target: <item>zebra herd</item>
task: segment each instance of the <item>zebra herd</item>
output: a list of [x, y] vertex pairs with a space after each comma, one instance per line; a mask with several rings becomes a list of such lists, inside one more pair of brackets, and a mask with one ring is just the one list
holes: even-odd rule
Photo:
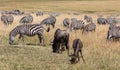
[[[56, 25], [55, 25], [57, 20], [56, 17], [61, 14], [59, 14], [53, 13], [55, 14], [51, 13], [53, 14], [50, 13], [50, 16], [44, 19], [38, 24], [29, 24], [27, 23], [32, 23], [34, 18], [33, 17], [32, 15], [28, 15], [23, 17], [19, 20], [20, 25], [17, 26], [10, 31], [9, 36], [9, 44], [12, 45], [17, 34], [18, 36], [19, 34], [19, 39], [23, 40], [24, 42], [24, 38], [25, 34], [27, 36], [31, 36], [29, 37], [37, 35], [39, 40], [39, 43], [44, 45], [45, 44], [44, 42], [44, 38], [43, 33], [44, 31], [48, 32], [50, 31], [50, 27], [51, 25], [54, 29]], [[62, 24], [65, 28], [70, 30], [70, 31], [74, 30], [76, 32], [78, 30], [82, 30], [82, 34], [86, 34], [88, 32], [96, 31], [96, 27], [97, 27], [94, 21], [93, 22], [93, 18], [90, 16], [85, 15], [84, 18], [84, 20], [79, 19], [75, 18], [64, 18], [63, 20], [63, 24]], [[60, 53], [58, 52], [64, 50], [64, 47], [61, 46], [65, 45], [67, 50], [68, 50], [68, 56], [69, 54], [69, 32], [66, 31], [68, 30], [62, 30], [58, 28], [54, 33], [54, 38], [52, 46], [53, 52], [55, 52]], [[106, 18], [100, 17], [98, 18], [97, 19], [97, 23], [100, 24], [110, 24], [110, 26], [108, 30], [107, 37], [106, 37], [109, 42], [111, 38], [115, 39], [119, 39], [120, 37], [120, 26], [115, 25], [120, 22], [119, 18], [109, 17]], [[81, 40], [79, 39], [74, 39], [73, 43], [73, 47], [74, 51], [71, 58], [71, 63], [74, 63], [79, 61], [79, 51], [83, 60], [83, 62], [85, 62], [82, 54], [82, 50], [83, 44]], [[10, 14], [4, 15], [6, 14], [2, 14], [1, 19], [1, 20], [4, 24], [8, 26], [12, 24], [14, 20], [14, 17]], [[37, 11], [36, 16], [41, 16], [45, 13], [39, 12], [38, 13]], [[46, 25], [47, 27], [47, 29], [43, 26]], [[17, 10], [16, 10], [15, 12], [21, 12]]]
[[[43, 25], [45, 25], [49, 27], [48, 29], [50, 30], [50, 26], [51, 24], [54, 29], [56, 21], [56, 16], [51, 16], [46, 18], [42, 21], [40, 22], [42, 23], [32, 25], [33, 24], [29, 24], [27, 23], [32, 23], [33, 21], [33, 17], [32, 15], [29, 15], [22, 17], [19, 22], [20, 24], [20, 25], [14, 28], [10, 33], [10, 42], [8, 43], [12, 44], [13, 41], [16, 34], [20, 34], [20, 37], [18, 38], [23, 39], [23, 35], [32, 36], [37, 35], [39, 36], [40, 44], [43, 37], [42, 36], [42, 35], [44, 29]], [[91, 31], [95, 31], [96, 29], [96, 25], [91, 16], [84, 15], [84, 19], [83, 17], [84, 20], [81, 20], [80, 18], [80, 20], [76, 18], [65, 18], [63, 21], [63, 26], [70, 30], [70, 31], [75, 30], [75, 31], [78, 30], [82, 30], [82, 34], [86, 34], [84, 33]], [[100, 24], [110, 24], [109, 31], [108, 29], [108, 34], [106, 35], [108, 35], [107, 39], [109, 39], [113, 37], [118, 38], [120, 37], [120, 26], [116, 26], [116, 23], [119, 23], [120, 19], [119, 21], [119, 18], [112, 17], [102, 18], [104, 17], [100, 17], [98, 18], [97, 19], [97, 23]], [[1, 19], [2, 22], [6, 25], [7, 25], [7, 26], [12, 24], [14, 20], [14, 19], [13, 15], [9, 14], [5, 15], [6, 14], [2, 14]], [[43, 15], [43, 12], [38, 12], [37, 11], [36, 16], [39, 16], [39, 14]], [[15, 10], [15, 12], [19, 12], [21, 11]], [[88, 23], [90, 23], [85, 25], [86, 21]], [[40, 32], [41, 34], [39, 34]]]

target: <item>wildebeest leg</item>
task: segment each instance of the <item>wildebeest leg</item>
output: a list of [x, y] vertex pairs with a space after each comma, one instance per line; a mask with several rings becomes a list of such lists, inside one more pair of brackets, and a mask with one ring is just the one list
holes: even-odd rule
[[[57, 43], [57, 53], [60, 53], [60, 43]], [[62, 54], [62, 51], [61, 52]]]
[[79, 52], [77, 54], [78, 61], [80, 61]]
[[85, 62], [84, 58], [82, 54], [82, 50], [80, 50], [81, 58], [82, 58], [84, 63], [85, 63]]
[[68, 56], [69, 54], [69, 43], [65, 43], [66, 48], [68, 51]]
[[63, 42], [61, 45], [61, 51], [65, 51], [64, 44]]

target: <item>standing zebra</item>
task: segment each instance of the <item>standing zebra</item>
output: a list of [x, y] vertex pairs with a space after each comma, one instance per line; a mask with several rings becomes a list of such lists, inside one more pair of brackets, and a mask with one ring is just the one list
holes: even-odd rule
[[24, 42], [24, 35], [29, 36], [33, 36], [38, 35], [38, 36], [40, 43], [41, 43], [43, 39], [43, 45], [44, 43], [43, 33], [45, 29], [48, 33], [50, 29], [48, 28], [47, 30], [42, 26], [39, 24], [28, 24], [30, 25], [24, 24], [26, 25], [19, 25], [17, 26], [10, 32], [9, 37], [9, 44], [13, 44], [15, 36], [19, 34], [19, 39], [22, 39]]

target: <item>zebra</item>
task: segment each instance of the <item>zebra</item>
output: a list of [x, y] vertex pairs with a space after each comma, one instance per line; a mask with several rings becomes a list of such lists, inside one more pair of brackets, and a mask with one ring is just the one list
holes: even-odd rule
[[97, 23], [100, 24], [107, 24], [107, 20], [104, 18], [100, 17], [98, 18], [97, 19]]
[[82, 34], [85, 34], [87, 32], [92, 31], [90, 32], [95, 31], [96, 27], [95, 23], [89, 23], [91, 24], [87, 24], [82, 31]]
[[20, 24], [31, 23], [33, 22], [33, 18], [32, 15], [28, 15], [23, 17], [22, 17], [20, 21], [19, 22]]
[[3, 25], [8, 25], [7, 15], [6, 17], [6, 15], [2, 15], [1, 17], [1, 21], [5, 24]]
[[44, 45], [44, 41], [43, 34], [44, 30], [48, 32], [49, 32], [50, 29], [48, 27], [47, 30], [42, 26], [39, 24], [26, 24], [24, 25], [19, 25], [14, 28], [9, 34], [9, 44], [13, 44], [15, 36], [19, 34], [19, 39], [23, 40], [24, 42], [24, 35], [31, 37], [32, 36], [38, 35], [38, 37], [41, 45], [43, 39], [43, 43]]
[[63, 23], [64, 27], [70, 28], [69, 27], [70, 23], [70, 19], [69, 18], [65, 18], [63, 21]]
[[72, 20], [70, 28], [71, 32], [72, 30], [76, 30], [74, 31], [81, 29], [82, 30], [84, 28], [85, 24], [83, 23], [86, 23], [82, 20], [78, 20], [74, 18], [73, 19], [72, 17], [71, 22]]
[[85, 15], [84, 17], [84, 21], [85, 20], [88, 22], [92, 23], [93, 21], [92, 17]]
[[4, 24], [8, 26], [9, 25], [13, 23], [14, 17], [11, 15], [2, 15], [1, 18], [1, 22], [2, 20]]
[[43, 16], [44, 12], [36, 12], [36, 16]]
[[53, 28], [55, 27], [56, 19], [54, 16], [50, 16], [52, 17], [49, 17], [41, 21], [40, 25], [46, 25], [47, 26], [48, 24], [49, 28], [51, 24]]

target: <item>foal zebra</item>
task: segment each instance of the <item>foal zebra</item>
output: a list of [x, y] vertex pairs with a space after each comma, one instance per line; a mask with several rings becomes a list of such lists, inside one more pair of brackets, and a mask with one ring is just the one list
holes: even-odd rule
[[33, 36], [38, 35], [38, 36], [40, 43], [41, 43], [43, 39], [43, 43], [44, 45], [44, 41], [43, 34], [44, 30], [48, 32], [49, 32], [50, 28], [47, 28], [47, 30], [42, 26], [39, 24], [28, 24], [30, 25], [26, 24], [24, 25], [19, 25], [17, 26], [10, 32], [9, 37], [9, 44], [13, 44], [15, 36], [19, 34], [19, 39], [22, 39], [24, 42], [24, 35], [29, 36]]

